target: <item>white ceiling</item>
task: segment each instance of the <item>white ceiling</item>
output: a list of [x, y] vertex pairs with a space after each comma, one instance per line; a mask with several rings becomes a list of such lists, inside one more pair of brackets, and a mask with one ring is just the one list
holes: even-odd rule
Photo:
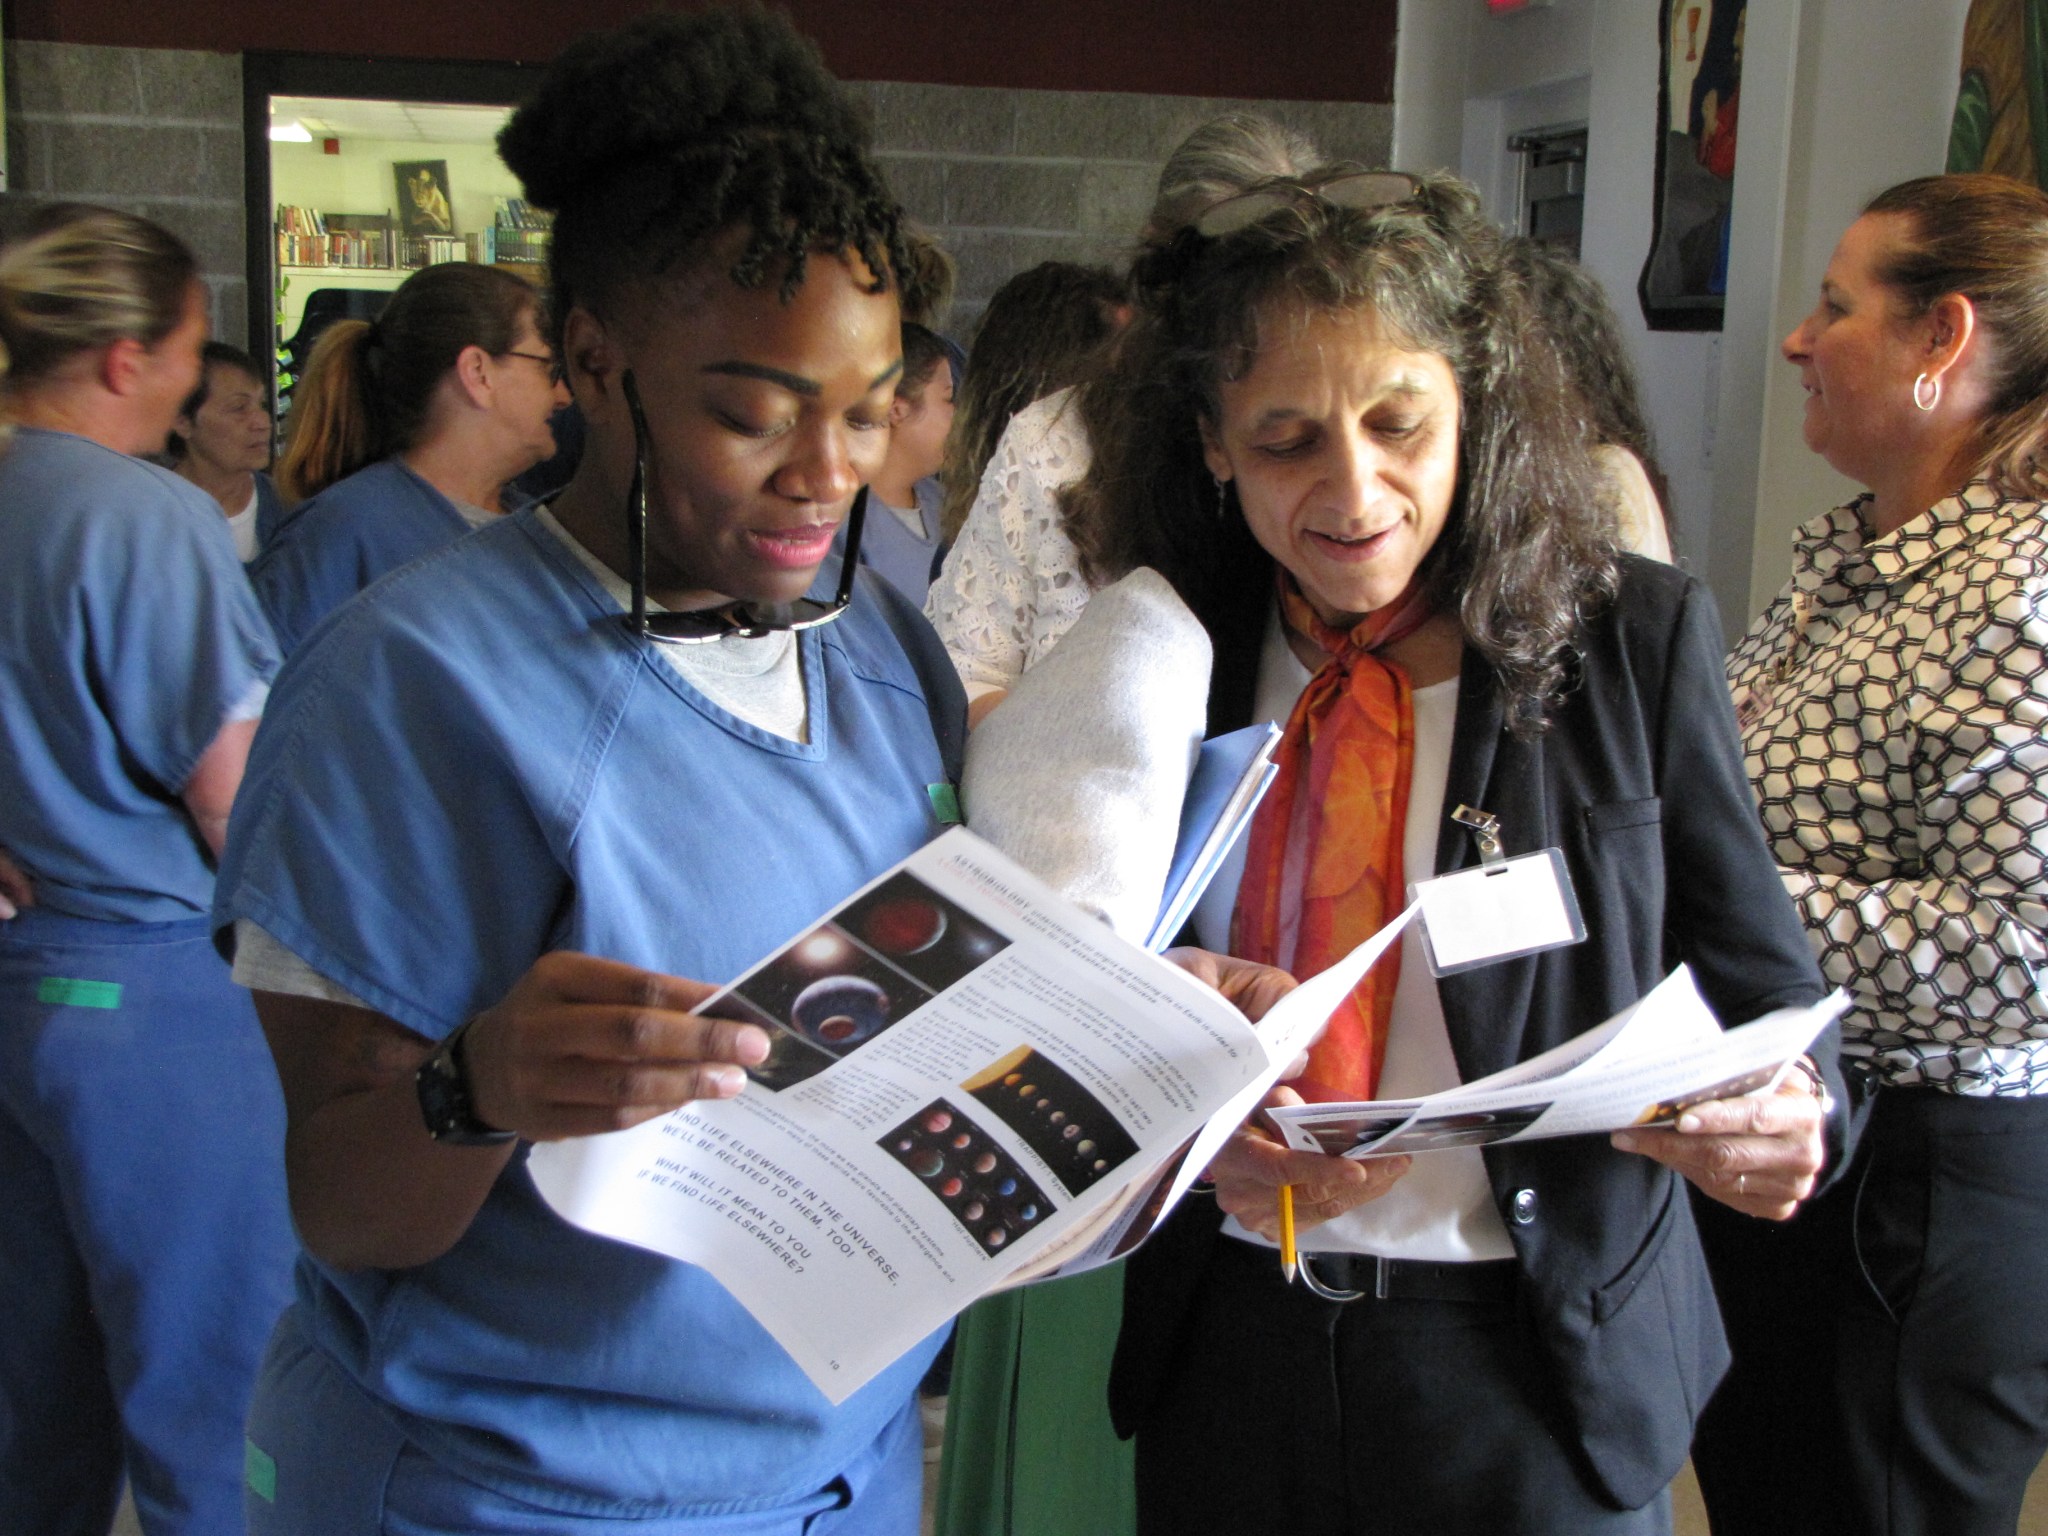
[[315, 139], [333, 137], [454, 144], [491, 142], [510, 114], [511, 108], [486, 106], [330, 98], [273, 96], [270, 105], [273, 125], [299, 120]]

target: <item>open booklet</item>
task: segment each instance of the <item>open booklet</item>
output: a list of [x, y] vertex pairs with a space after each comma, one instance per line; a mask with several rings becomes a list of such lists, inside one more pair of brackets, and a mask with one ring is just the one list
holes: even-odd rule
[[702, 1266], [740, 1300], [835, 1403], [977, 1298], [1029, 1274], [1075, 1271], [1119, 1256], [1153, 1228], [1400, 931], [1400, 922], [1288, 996], [1256, 1030], [1223, 997], [1074, 908], [969, 831], [952, 830], [813, 924], [699, 1010], [762, 1024], [775, 1044], [740, 1097], [696, 1104], [624, 1132], [534, 1147], [527, 1167], [544, 1198], [573, 1224]]
[[1604, 1024], [1504, 1072], [1422, 1099], [1307, 1104], [1269, 1109], [1266, 1118], [1285, 1141], [1296, 1149], [1363, 1158], [1671, 1124], [1690, 1106], [1775, 1086], [1791, 1064], [1849, 1004], [1842, 991], [1808, 1007], [1781, 1009], [1737, 1028], [1722, 1030], [1698, 992], [1689, 968], [1681, 965], [1657, 987]]

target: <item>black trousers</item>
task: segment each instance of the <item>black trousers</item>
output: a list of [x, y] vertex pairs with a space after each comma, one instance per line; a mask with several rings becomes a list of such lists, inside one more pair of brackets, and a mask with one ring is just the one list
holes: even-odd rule
[[1929, 1089], [1883, 1089], [1856, 1157], [1844, 1177], [1789, 1224], [1756, 1223], [1702, 1199], [1695, 1203], [1737, 1363], [1702, 1419], [1693, 1457], [1716, 1536], [1778, 1536], [1787, 1531], [1854, 1536], [2012, 1536], [2028, 1479], [2048, 1448], [2048, 1100], [1963, 1098]]
[[1671, 1529], [1668, 1496], [1639, 1511], [1616, 1511], [1593, 1492], [1576, 1446], [1563, 1442], [1542, 1363], [1513, 1301], [1365, 1300], [1337, 1306], [1284, 1283], [1273, 1251], [1223, 1238], [1205, 1277], [1186, 1353], [1135, 1440], [1139, 1536], [1238, 1536], [1266, 1530], [1301, 1536], [1659, 1536]]

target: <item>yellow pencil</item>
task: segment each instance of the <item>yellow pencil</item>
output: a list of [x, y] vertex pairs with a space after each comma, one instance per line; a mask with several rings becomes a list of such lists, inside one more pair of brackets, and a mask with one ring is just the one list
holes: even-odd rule
[[1279, 1190], [1280, 1237], [1283, 1272], [1287, 1283], [1292, 1284], [1296, 1277], [1298, 1266], [1293, 1198], [1291, 1185], [1282, 1185]]

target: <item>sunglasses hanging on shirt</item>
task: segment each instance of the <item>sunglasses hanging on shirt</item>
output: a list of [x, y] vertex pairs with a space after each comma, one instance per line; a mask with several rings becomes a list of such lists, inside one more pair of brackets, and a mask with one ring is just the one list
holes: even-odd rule
[[737, 600], [706, 609], [648, 612], [646, 576], [646, 490], [649, 435], [636, 381], [630, 369], [621, 374], [621, 385], [635, 431], [635, 466], [625, 509], [631, 605], [623, 620], [632, 634], [663, 644], [697, 644], [729, 638], [760, 638], [776, 632], [802, 630], [828, 624], [841, 616], [851, 601], [869, 490], [864, 485], [856, 494], [848, 513], [840, 579], [830, 602], [807, 597], [784, 603]]

